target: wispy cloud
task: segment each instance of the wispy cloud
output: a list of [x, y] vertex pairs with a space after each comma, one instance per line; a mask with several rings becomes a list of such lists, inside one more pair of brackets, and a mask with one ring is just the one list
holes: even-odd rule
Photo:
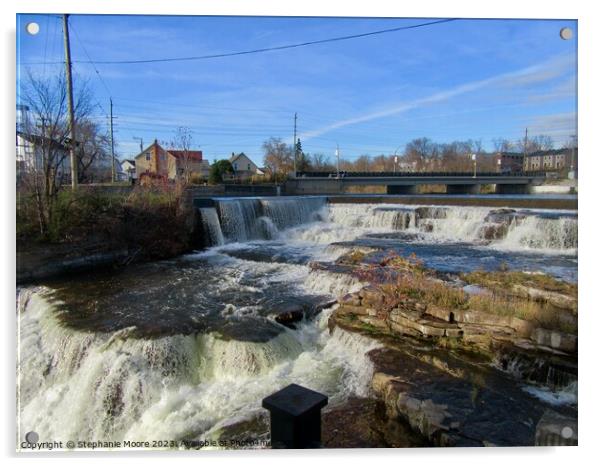
[[304, 141], [340, 128], [402, 113], [429, 105], [446, 101], [459, 96], [491, 86], [515, 87], [538, 83], [558, 77], [574, 66], [574, 59], [570, 56], [562, 56], [511, 72], [501, 74], [488, 78], [459, 85], [446, 90], [435, 93], [425, 97], [401, 103], [383, 110], [377, 111], [338, 121], [304, 133], [300, 136]]
[[530, 119], [530, 130], [535, 134], [540, 133], [560, 137], [567, 137], [572, 134], [575, 134], [576, 128], [576, 115], [573, 111], [553, 114], [541, 115]]

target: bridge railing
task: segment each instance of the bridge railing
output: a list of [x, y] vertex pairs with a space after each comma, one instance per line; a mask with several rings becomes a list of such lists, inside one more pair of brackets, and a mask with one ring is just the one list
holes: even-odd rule
[[[342, 171], [337, 174], [336, 172], [317, 172], [306, 171], [302, 172], [297, 172], [297, 178], [319, 178], [364, 177], [454, 177], [473, 177], [475, 172], [452, 172], [448, 171], [444, 172], [360, 172]], [[479, 172], [475, 173], [477, 177], [544, 177], [546, 172], [517, 172], [511, 173], [489, 172]]]

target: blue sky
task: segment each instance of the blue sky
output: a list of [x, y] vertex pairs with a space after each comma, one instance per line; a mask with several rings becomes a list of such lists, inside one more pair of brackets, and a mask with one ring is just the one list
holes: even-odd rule
[[[113, 99], [118, 156], [126, 158], [136, 155], [139, 143], [132, 138], [142, 137], [146, 146], [154, 139], [171, 140], [178, 125], [192, 128], [194, 144], [210, 162], [242, 150], [261, 165], [263, 141], [273, 136], [292, 142], [294, 112], [298, 113], [298, 132], [306, 152], [333, 155], [338, 142], [342, 156], [351, 159], [363, 155], [391, 154], [410, 140], [425, 136], [439, 142], [479, 138], [489, 150], [493, 138], [519, 139], [527, 126], [531, 134], [548, 134], [559, 147], [576, 131], [576, 38], [565, 42], [558, 36], [561, 27], [571, 27], [576, 35], [576, 20], [458, 20], [452, 22], [374, 36], [258, 54], [194, 61], [141, 64], [74, 64], [75, 84], [86, 79], [98, 103], [95, 117], [105, 125], [111, 95]], [[70, 17], [73, 61], [112, 61], [207, 55], [284, 45], [428, 22], [424, 19], [396, 19], [128, 16], [75, 15]], [[63, 59], [61, 19], [56, 15], [24, 15], [17, 17], [18, 76], [23, 76], [27, 67], [34, 73], [49, 76], [62, 70], [59, 64], [25, 65], [32, 62], [55, 62]], [[41, 26], [36, 36], [25, 33], [25, 25], [33, 20]]]

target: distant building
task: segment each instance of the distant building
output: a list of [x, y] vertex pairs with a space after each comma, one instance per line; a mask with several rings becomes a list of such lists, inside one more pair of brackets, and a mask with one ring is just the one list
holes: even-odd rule
[[577, 149], [556, 149], [558, 150], [539, 151], [525, 155], [523, 163], [523, 170], [527, 172], [541, 171], [562, 176], [566, 176], [572, 167], [575, 172], [577, 169]]
[[233, 177], [239, 179], [244, 179], [249, 178], [256, 175], [264, 175], [265, 171], [261, 169], [247, 156], [243, 153], [235, 154], [233, 152], [229, 160], [232, 165], [234, 172]]
[[70, 162], [69, 149], [63, 144], [52, 139], [43, 136], [26, 133], [21, 131], [17, 131], [16, 136], [16, 154], [17, 174], [21, 173], [25, 171], [43, 170], [44, 156], [50, 156], [53, 160], [57, 162], [57, 175], [59, 179], [64, 176], [70, 176]]
[[190, 175], [200, 175], [207, 178], [209, 174], [209, 163], [205, 160], [203, 160], [202, 151], [194, 150], [175, 150], [162, 148], [156, 140], [152, 144], [135, 157], [135, 173], [137, 178], [148, 176], [173, 181], [181, 178], [187, 173]]
[[136, 165], [135, 160], [131, 159], [126, 159], [121, 162], [121, 170], [126, 174], [126, 178], [129, 180], [136, 179]]
[[500, 152], [495, 155], [496, 161], [496, 165], [498, 173], [518, 173], [523, 171], [524, 158], [524, 154], [520, 153], [508, 152]]

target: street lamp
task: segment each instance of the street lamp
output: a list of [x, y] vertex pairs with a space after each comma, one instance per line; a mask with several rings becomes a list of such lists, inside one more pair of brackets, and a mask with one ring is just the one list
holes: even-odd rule
[[473, 178], [476, 178], [477, 168], [476, 154], [472, 153], [474, 154], [471, 154], [471, 159], [472, 157], [474, 171], [473, 172]]
[[401, 148], [403, 144], [397, 147], [394, 152], [394, 174], [396, 171], [396, 167], [398, 163], [397, 151]]

